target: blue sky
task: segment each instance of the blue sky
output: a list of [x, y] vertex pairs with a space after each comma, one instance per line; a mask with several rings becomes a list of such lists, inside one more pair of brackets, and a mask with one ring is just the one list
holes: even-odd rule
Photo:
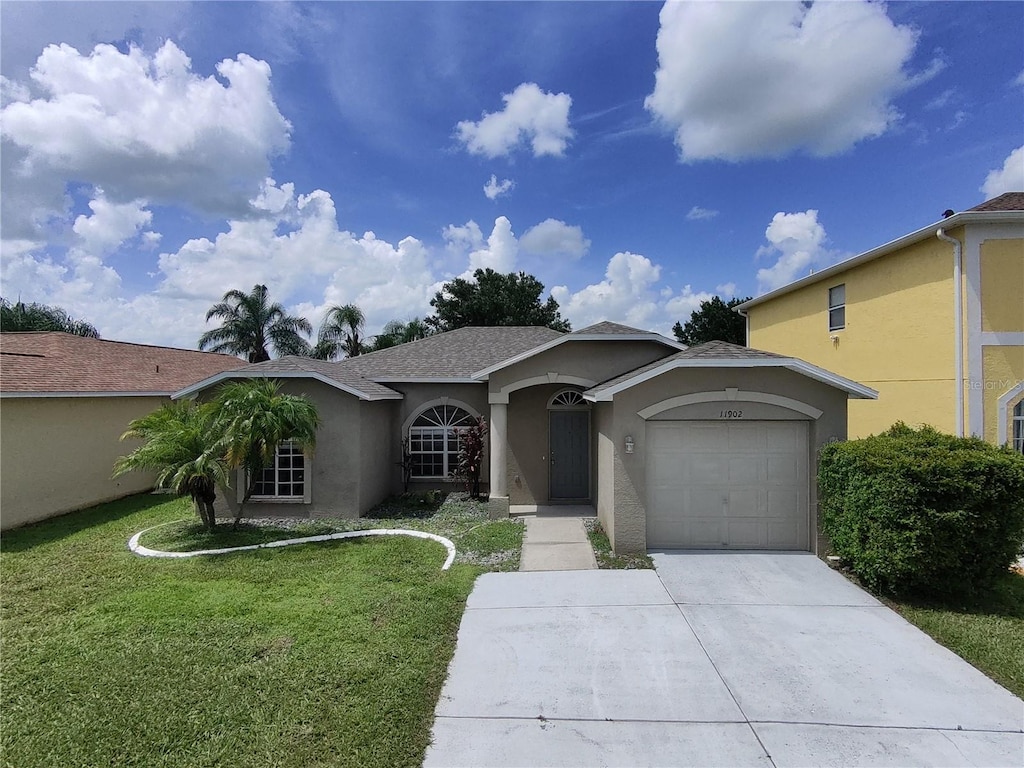
[[535, 273], [576, 328], [604, 318], [665, 332], [710, 295], [752, 296], [938, 220], [945, 209], [963, 210], [1003, 191], [1024, 189], [1024, 5], [1017, 3], [523, 3], [22, 3], [0, 3], [2, 169], [0, 211], [0, 294], [60, 305], [117, 339], [191, 347], [205, 327], [205, 310], [227, 290], [266, 282], [274, 298], [317, 324], [328, 305], [353, 302], [365, 309], [371, 334], [389, 320], [428, 315], [430, 299], [444, 281], [482, 266]]

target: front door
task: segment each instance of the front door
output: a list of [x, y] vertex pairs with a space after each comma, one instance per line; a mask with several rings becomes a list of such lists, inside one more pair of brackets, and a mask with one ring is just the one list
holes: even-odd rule
[[590, 498], [590, 480], [589, 476], [590, 460], [589, 412], [581, 410], [550, 411], [549, 461], [550, 465], [550, 491], [549, 495], [552, 500], [585, 500]]

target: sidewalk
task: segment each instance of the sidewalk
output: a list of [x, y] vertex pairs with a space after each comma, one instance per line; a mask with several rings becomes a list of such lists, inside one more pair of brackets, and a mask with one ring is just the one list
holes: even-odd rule
[[557, 571], [597, 569], [597, 563], [581, 517], [537, 517], [525, 517], [526, 526], [521, 557], [521, 571]]

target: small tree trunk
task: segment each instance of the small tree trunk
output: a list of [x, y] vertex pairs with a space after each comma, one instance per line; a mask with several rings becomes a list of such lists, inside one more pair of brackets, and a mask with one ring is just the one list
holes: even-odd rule
[[214, 532], [216, 528], [216, 515], [213, 502], [211, 501], [206, 501], [205, 504], [207, 517], [206, 518], [207, 527], [209, 532]]

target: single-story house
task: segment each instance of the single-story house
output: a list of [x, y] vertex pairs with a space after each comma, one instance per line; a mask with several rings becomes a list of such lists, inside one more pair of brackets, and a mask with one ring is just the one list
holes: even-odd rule
[[171, 394], [203, 378], [246, 365], [244, 361], [226, 355], [89, 338], [58, 332], [17, 332], [0, 334], [0, 528], [7, 529], [153, 488], [155, 475], [134, 472], [112, 480], [112, 467], [117, 458], [129, 452], [135, 445], [118, 442], [131, 420], [144, 416], [170, 401]]
[[[336, 363], [288, 357], [219, 373], [178, 392], [175, 397], [202, 396], [226, 378], [271, 377], [282, 381], [284, 391], [306, 395], [317, 404], [322, 421], [314, 457], [305, 457], [290, 443], [280, 445], [274, 465], [263, 472], [247, 515], [357, 517], [403, 486], [403, 451], [411, 458], [413, 487], [424, 488], [447, 482], [458, 455], [459, 429], [483, 416], [489, 426], [488, 468], [484, 475], [493, 508], [508, 509], [517, 505], [592, 504], [618, 553], [653, 548], [762, 548], [818, 551], [815, 472], [816, 450], [827, 441], [846, 439], [847, 399], [876, 397], [874, 390], [800, 360], [719, 342], [687, 348], [659, 334], [604, 321], [568, 334], [541, 327], [468, 327]], [[237, 481], [226, 503], [235, 509], [246, 484]]]

